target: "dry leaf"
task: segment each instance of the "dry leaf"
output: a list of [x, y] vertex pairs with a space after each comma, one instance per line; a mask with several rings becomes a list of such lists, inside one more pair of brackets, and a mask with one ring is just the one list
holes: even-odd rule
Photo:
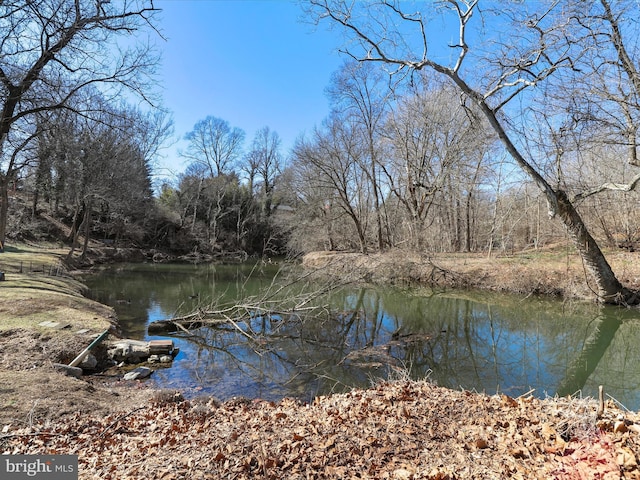
[[412, 478], [414, 474], [410, 471], [403, 468], [399, 469], [397, 469], [393, 471], [392, 477], [393, 479], [404, 480], [408, 480]]
[[623, 433], [627, 431], [628, 429], [624, 421], [619, 420], [614, 423], [614, 426], [613, 431], [616, 433]]
[[630, 470], [637, 467], [637, 462], [636, 457], [632, 451], [625, 447], [621, 447], [623, 448], [618, 449], [616, 453], [616, 461], [619, 466], [626, 470]]
[[482, 438], [478, 438], [477, 440], [476, 438], [475, 444], [476, 448], [480, 449], [484, 449], [489, 447], [489, 446], [488, 442], [484, 439]]

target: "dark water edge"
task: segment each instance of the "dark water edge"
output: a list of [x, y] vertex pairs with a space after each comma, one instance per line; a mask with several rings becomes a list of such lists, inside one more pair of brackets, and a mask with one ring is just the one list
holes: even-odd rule
[[[310, 401], [314, 396], [369, 385], [377, 379], [408, 375], [414, 378], [428, 377], [441, 386], [517, 396], [531, 391], [538, 397], [559, 394], [597, 395], [598, 385], [604, 385], [605, 392], [628, 409], [640, 409], [639, 311], [574, 302], [481, 292], [352, 287], [335, 290], [323, 300], [335, 314], [298, 322], [256, 318], [252, 323], [252, 340], [234, 328], [200, 329], [195, 337], [172, 336], [180, 351], [171, 368], [159, 369], [151, 376], [157, 387], [181, 389], [187, 396], [205, 394], [224, 399], [239, 396], [277, 400], [287, 395]], [[130, 338], [149, 339], [145, 330], [149, 322], [183, 314], [216, 302], [227, 302], [259, 293], [285, 276], [276, 265], [259, 263], [236, 265], [121, 264], [109, 268], [87, 279], [93, 299], [114, 306], [125, 334]]]

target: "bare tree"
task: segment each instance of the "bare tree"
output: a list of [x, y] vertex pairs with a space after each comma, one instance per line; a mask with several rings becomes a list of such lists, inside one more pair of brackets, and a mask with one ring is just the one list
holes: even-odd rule
[[[635, 53], [640, 32], [637, 22], [631, 20], [637, 11], [637, 2], [601, 0], [576, 20], [579, 26], [576, 33], [578, 40], [588, 41], [591, 48], [585, 48], [578, 73], [565, 71], [562, 81], [571, 85], [574, 93], [569, 101], [561, 97], [554, 100], [566, 111], [564, 122], [553, 138], [562, 137], [566, 139], [561, 148], [566, 152], [581, 156], [577, 160], [607, 157], [607, 164], [601, 177], [592, 177], [589, 185], [583, 183], [576, 187], [575, 200], [582, 200], [602, 192], [629, 192], [635, 189], [640, 182], [640, 160], [638, 156], [638, 134], [640, 127], [640, 70], [639, 61]], [[611, 166], [611, 159], [615, 157], [622, 159]], [[613, 170], [617, 171], [614, 175], [618, 180], [609, 177]]]
[[254, 183], [258, 181], [264, 201], [264, 212], [267, 217], [271, 214], [273, 195], [276, 178], [281, 172], [283, 161], [281, 151], [281, 139], [277, 132], [273, 131], [266, 125], [255, 134], [250, 152], [246, 155], [244, 169], [250, 176], [250, 185], [252, 189], [258, 186]]
[[[309, 0], [311, 11], [318, 20], [328, 20], [343, 28], [353, 40], [348, 46], [348, 54], [361, 61], [382, 63], [402, 74], [429, 68], [451, 81], [469, 101], [475, 103], [509, 154], [522, 170], [545, 194], [550, 215], [559, 217], [572, 239], [596, 285], [598, 298], [604, 303], [637, 304], [640, 297], [619, 282], [601, 250], [576, 209], [566, 190], [545, 175], [545, 171], [522, 147], [522, 139], [515, 134], [514, 124], [527, 122], [526, 106], [536, 102], [547, 103], [545, 85], [553, 85], [549, 80], [563, 71], [578, 73], [578, 64], [587, 50], [595, 47], [592, 37], [574, 34], [584, 19], [593, 18], [583, 2], [523, 2], [507, 3], [479, 18], [482, 13], [479, 0], [450, 0], [433, 4], [433, 8], [446, 17], [444, 25], [453, 19], [457, 24], [456, 41], [448, 45], [435, 45], [429, 35], [436, 27], [431, 28], [428, 17], [416, 11], [408, 11], [414, 4], [393, 1], [369, 2], [350, 2], [326, 0]], [[606, 0], [601, 0], [605, 12], [599, 16], [608, 20], [611, 28], [601, 40], [615, 47], [614, 63], [622, 65], [625, 72], [633, 62], [622, 48], [624, 41], [615, 29], [620, 17], [608, 14], [610, 7]], [[509, 29], [508, 43], [502, 42], [500, 35]], [[619, 83], [634, 86], [639, 83], [630, 78]]]
[[364, 164], [362, 157], [366, 153], [358, 135], [348, 121], [334, 113], [325, 123], [323, 129], [316, 129], [311, 140], [300, 139], [295, 146], [293, 154], [294, 167], [298, 170], [299, 176], [305, 178], [307, 183], [301, 193], [316, 204], [314, 210], [326, 226], [330, 247], [334, 245], [333, 226], [340, 216], [346, 215], [351, 221], [357, 235], [360, 252], [367, 252], [367, 232], [368, 216], [371, 209], [370, 197], [367, 193], [368, 182], [362, 168]]
[[8, 184], [18, 176], [20, 168], [19, 156], [15, 155], [21, 142], [15, 143], [12, 139], [22, 138], [27, 140], [36, 130], [34, 117], [36, 113], [64, 108], [73, 108], [86, 115], [92, 112], [91, 102], [72, 106], [70, 101], [90, 85], [101, 84], [102, 95], [116, 99], [123, 88], [139, 94], [148, 101], [145, 92], [151, 81], [150, 76], [158, 60], [149, 47], [140, 45], [124, 50], [116, 43], [118, 38], [132, 35], [141, 29], [152, 25], [153, 15], [157, 11], [151, 0], [126, 0], [115, 2], [88, 0], [11, 0], [0, 3], [0, 150], [0, 242], [5, 243], [8, 203]]
[[367, 153], [361, 157], [361, 161], [365, 162], [361, 171], [369, 180], [375, 212], [378, 249], [382, 251], [387, 243], [384, 238], [383, 191], [379, 170], [384, 167], [383, 158], [383, 151], [381, 147], [381, 135], [384, 122], [387, 113], [392, 92], [382, 72], [378, 70], [371, 64], [362, 64], [352, 61], [344, 64], [340, 70], [334, 74], [328, 92], [334, 109], [344, 116], [351, 118], [353, 127], [358, 126], [362, 134], [362, 141], [366, 148], [362, 151]]
[[66, 131], [58, 130], [59, 136], [55, 139], [56, 157], [50, 162], [51, 176], [55, 176], [59, 193], [65, 196], [73, 209], [73, 220], [71, 236], [72, 246], [69, 258], [73, 255], [81, 234], [83, 235], [82, 256], [86, 255], [93, 228], [98, 220], [105, 235], [117, 241], [126, 234], [130, 238], [137, 236], [141, 240], [141, 225], [148, 213], [152, 204], [151, 171], [150, 162], [141, 146], [151, 148], [137, 137], [132, 124], [142, 125], [143, 120], [140, 116], [128, 117], [133, 111], [110, 111], [105, 107], [100, 121], [79, 117], [72, 117], [76, 122], [65, 122]]
[[203, 165], [208, 171], [211, 178], [231, 173], [235, 161], [240, 157], [246, 133], [241, 128], [231, 127], [227, 121], [213, 116], [209, 116], [202, 120], [198, 121], [191, 132], [185, 134], [185, 139], [189, 141], [188, 149], [181, 154], [191, 162]]
[[144, 111], [131, 107], [123, 106], [125, 117], [130, 122], [126, 132], [128, 137], [135, 141], [143, 157], [150, 165], [155, 167], [162, 150], [174, 133], [174, 126], [172, 116], [164, 109], [160, 108], [156, 108], [150, 111]]
[[[396, 103], [386, 123], [385, 127], [391, 161], [382, 169], [392, 192], [405, 210], [404, 217], [408, 218], [408, 234], [414, 246], [421, 247], [426, 242], [424, 228], [428, 222], [433, 222], [438, 214], [449, 216], [453, 229], [465, 222], [465, 249], [469, 251], [471, 242], [471, 215], [472, 199], [482, 172], [480, 165], [487, 152], [492, 139], [480, 117], [460, 102], [459, 95], [452, 86], [421, 77], [414, 80], [413, 85]], [[464, 215], [442, 208], [449, 202], [464, 202]], [[460, 233], [453, 232], [454, 243], [460, 243]]]
[[[142, 231], [151, 216], [149, 210], [152, 198], [151, 181], [152, 165], [160, 147], [170, 133], [171, 123], [161, 110], [145, 112], [126, 104], [118, 106], [105, 104], [97, 94], [94, 98], [94, 106], [102, 115], [93, 114], [92, 118], [80, 116], [69, 110], [63, 109], [42, 112], [38, 117], [36, 166], [25, 171], [35, 170], [31, 184], [33, 191], [33, 215], [37, 214], [38, 202], [41, 196], [51, 203], [50, 207], [57, 212], [60, 206], [69, 207], [74, 211], [73, 231], [75, 236], [80, 221], [99, 211], [98, 225], [105, 237], [117, 241], [122, 237], [142, 239]], [[95, 198], [99, 201], [93, 202], [94, 212], [82, 208]]]

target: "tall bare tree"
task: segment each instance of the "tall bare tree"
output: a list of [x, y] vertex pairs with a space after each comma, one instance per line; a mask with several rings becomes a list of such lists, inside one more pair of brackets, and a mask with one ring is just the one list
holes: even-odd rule
[[283, 160], [281, 152], [281, 139], [277, 132], [272, 130], [267, 125], [256, 132], [253, 140], [251, 149], [245, 157], [245, 164], [243, 168], [250, 176], [249, 182], [252, 189], [259, 186], [261, 191], [265, 216], [270, 216], [272, 205], [273, 195], [276, 179], [282, 170], [283, 164]]
[[[414, 3], [389, 0], [372, 2], [347, 2], [340, 0], [309, 0], [310, 10], [318, 21], [327, 20], [343, 28], [352, 41], [346, 47], [349, 55], [362, 61], [383, 63], [400, 74], [429, 69], [447, 78], [470, 101], [475, 103], [509, 154], [527, 176], [544, 192], [550, 215], [559, 217], [573, 241], [595, 285], [599, 300], [606, 303], [635, 304], [640, 303], [640, 296], [623, 286], [616, 277], [607, 260], [576, 209], [570, 195], [545, 168], [550, 159], [530, 157], [523, 147], [523, 139], [517, 134], [527, 130], [512, 127], [527, 122], [527, 106], [539, 102], [543, 104], [549, 102], [547, 93], [560, 73], [567, 72], [578, 75], [587, 51], [598, 47], [594, 38], [607, 45], [608, 58], [617, 68], [618, 75], [608, 80], [637, 90], [639, 76], [629, 75], [637, 63], [630, 55], [620, 28], [625, 17], [619, 16], [622, 10], [609, 14], [612, 8], [607, 0], [601, 0], [600, 5], [575, 1], [503, 2], [498, 9], [491, 10], [491, 2], [483, 12], [481, 0], [449, 0], [432, 4], [427, 14], [419, 13]], [[438, 45], [430, 35], [444, 25], [451, 25], [455, 22], [455, 42]], [[605, 20], [588, 35], [581, 31], [585, 25], [599, 19]], [[446, 18], [435, 25], [428, 23], [436, 17], [434, 10]], [[451, 35], [440, 35], [448, 40]]]
[[83, 253], [85, 255], [91, 230], [98, 219], [104, 235], [116, 240], [124, 237], [142, 239], [141, 232], [152, 202], [151, 173], [151, 161], [157, 146], [150, 140], [161, 141], [152, 122], [158, 119], [155, 114], [144, 114], [131, 108], [114, 109], [110, 106], [102, 105], [102, 116], [92, 119], [71, 114], [67, 111], [59, 110], [42, 120], [37, 141], [39, 159], [35, 174], [34, 210], [36, 210], [39, 189], [46, 198], [55, 197], [56, 209], [61, 203], [70, 209], [73, 217], [71, 238], [73, 254], [80, 233], [84, 235]]
[[19, 152], [20, 148], [36, 130], [35, 114], [49, 110], [72, 108], [85, 115], [90, 115], [92, 110], [91, 102], [72, 105], [71, 100], [92, 85], [101, 84], [102, 94], [115, 100], [123, 88], [134, 92], [149, 100], [145, 95], [157, 58], [148, 46], [138, 45], [125, 49], [117, 42], [119, 38], [130, 37], [143, 28], [151, 26], [156, 9], [152, 0], [124, 0], [115, 2], [96, 0], [8, 0], [0, 3], [0, 224], [0, 242], [5, 243], [8, 203], [8, 185], [18, 177], [21, 165]]
[[376, 231], [378, 248], [381, 252], [385, 247], [383, 203], [384, 199], [383, 187], [381, 181], [380, 169], [384, 167], [384, 158], [381, 146], [381, 137], [383, 125], [388, 110], [392, 92], [384, 73], [371, 64], [359, 64], [353, 60], [345, 63], [333, 76], [328, 92], [334, 109], [342, 115], [350, 118], [352, 126], [362, 132], [362, 140], [366, 153], [360, 160], [366, 163], [361, 170], [369, 181], [371, 190], [376, 222]]
[[227, 121], [213, 116], [208, 116], [203, 120], [198, 121], [191, 132], [185, 134], [185, 139], [189, 141], [188, 149], [181, 154], [191, 162], [199, 164], [206, 168], [211, 178], [231, 173], [234, 166], [234, 162], [240, 157], [246, 133], [238, 127], [231, 127]]
[[426, 243], [424, 228], [427, 221], [433, 222], [437, 216], [433, 209], [452, 201], [464, 204], [464, 215], [446, 212], [454, 226], [465, 224], [465, 249], [469, 251], [471, 242], [470, 219], [471, 201], [481, 174], [479, 164], [486, 154], [492, 139], [480, 117], [460, 102], [459, 95], [451, 85], [432, 80], [426, 76], [414, 79], [413, 85], [396, 101], [385, 127], [387, 140], [390, 146], [388, 154], [391, 160], [388, 165], [382, 168], [391, 191], [397, 198], [408, 219], [408, 234], [412, 244], [419, 248]]
[[[346, 215], [351, 221], [358, 239], [358, 246], [361, 252], [366, 253], [368, 249], [367, 231], [368, 227], [368, 216], [372, 206], [368, 192], [369, 185], [363, 167], [362, 157], [366, 155], [366, 148], [362, 143], [357, 131], [348, 120], [335, 113], [325, 121], [323, 128], [316, 129], [310, 139], [299, 139], [294, 149], [293, 156], [294, 167], [300, 176], [307, 180], [301, 193], [309, 201], [317, 203], [311, 209], [325, 225], [330, 248], [334, 247], [333, 226], [339, 218]], [[308, 215], [310, 210], [300, 212]]]

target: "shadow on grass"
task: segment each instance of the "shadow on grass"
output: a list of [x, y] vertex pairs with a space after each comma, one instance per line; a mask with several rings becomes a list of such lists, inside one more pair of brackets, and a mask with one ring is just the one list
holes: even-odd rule
[[10, 246], [5, 245], [3, 249], [0, 250], [0, 253], [21, 253], [25, 251], [20, 249], [20, 248], [9, 245]]

